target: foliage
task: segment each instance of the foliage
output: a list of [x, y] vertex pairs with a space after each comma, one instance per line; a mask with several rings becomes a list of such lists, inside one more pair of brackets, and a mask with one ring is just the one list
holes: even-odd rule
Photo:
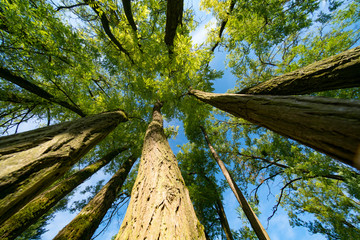
[[[189, 87], [206, 91], [214, 91], [213, 84], [216, 79], [221, 78], [223, 72], [212, 68], [210, 63], [217, 53], [210, 47], [219, 45], [227, 56], [227, 65], [237, 79], [235, 87], [227, 91], [235, 92], [343, 51], [359, 44], [360, 34], [359, 25], [360, 1], [278, 0], [225, 1], [205, 0], [201, 2], [202, 8], [212, 14], [218, 22], [216, 27], [209, 32], [206, 44], [198, 46], [193, 44], [191, 34], [197, 27], [195, 11], [184, 9], [182, 24], [177, 27], [174, 48], [170, 51], [164, 41], [167, 1], [130, 1], [135, 28], [130, 22], [120, 1], [108, 0], [85, 1], [69, 0], [56, 1], [38, 0], [3, 0], [0, 4], [0, 71], [7, 70], [37, 86], [53, 96], [51, 101], [4, 78], [0, 78], [0, 131], [5, 134], [17, 131], [20, 124], [32, 120], [41, 121], [41, 125], [48, 125], [79, 118], [78, 113], [58, 104], [58, 99], [80, 109], [87, 115], [118, 109], [124, 110], [130, 119], [119, 126], [80, 161], [79, 166], [87, 165], [107, 151], [121, 146], [130, 148], [106, 167], [106, 172], [114, 172], [129, 155], [140, 156], [145, 132], [151, 117], [150, 113], [154, 103], [160, 101], [164, 103], [162, 112], [168, 123], [175, 119], [182, 121], [188, 142], [182, 146], [177, 158], [199, 219], [212, 239], [223, 235], [214, 204], [218, 199], [222, 200], [222, 192], [226, 185], [219, 180], [218, 171], [201, 134], [200, 125], [207, 129], [211, 141], [222, 159], [226, 163], [246, 197], [252, 199], [253, 207], [262, 206], [256, 192], [263, 191], [264, 184], [281, 184], [274, 210], [281, 206], [287, 210], [292, 226], [306, 226], [311, 232], [324, 234], [330, 239], [350, 237], [359, 238], [359, 194], [360, 178], [357, 172], [307, 147], [240, 119], [233, 118], [198, 101], [187, 94]], [[343, 89], [312, 94], [329, 97], [359, 99], [359, 89]], [[242, 228], [234, 230], [234, 238], [252, 239], [255, 235], [245, 223]], [[129, 197], [136, 174], [136, 166], [122, 190]], [[37, 238], [44, 230], [44, 222], [39, 221], [39, 230], [31, 229], [23, 238]], [[165, 130], [167, 137], [176, 136], [178, 129], [175, 125]], [[311, 214], [315, 220], [302, 220], [300, 214]], [[91, 186], [85, 191], [91, 191], [93, 196], [98, 190], [98, 186]], [[87, 200], [79, 200], [74, 209], [84, 205]], [[223, 25], [225, 29], [224, 34], [218, 33]]]

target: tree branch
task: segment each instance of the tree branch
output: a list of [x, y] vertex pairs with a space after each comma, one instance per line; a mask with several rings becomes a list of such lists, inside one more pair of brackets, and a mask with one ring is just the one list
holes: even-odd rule
[[113, 44], [130, 59], [130, 60], [134, 65], [134, 62], [129, 53], [122, 45], [113, 34], [110, 28], [110, 23], [106, 16], [104, 12], [100, 12], [100, 7], [95, 1], [85, 0], [85, 3], [90, 6], [99, 17], [103, 28], [106, 34], [110, 39]]
[[75, 8], [75, 7], [87, 5], [86, 3], [78, 3], [78, 4], [67, 6], [60, 6], [56, 8], [56, 11], [59, 11], [63, 9], [68, 9]]
[[[211, 49], [210, 51], [213, 52], [215, 51], [216, 47], [220, 44], [222, 35], [224, 30], [225, 30], [225, 27], [228, 21], [228, 17], [221, 22], [219, 33], [218, 36], [219, 39], [214, 45]], [[231, 0], [229, 9], [228, 14], [229, 15], [230, 15], [234, 8], [236, 1], [237, 0]]]
[[169, 52], [171, 55], [173, 53], [174, 41], [174, 40], [176, 33], [177, 26], [181, 24], [182, 23], [183, 5], [183, 0], [168, 0], [167, 3], [166, 20], [165, 35], [164, 40], [167, 46], [168, 46]]
[[14, 74], [7, 69], [0, 67], [0, 77], [11, 82], [24, 89], [34, 94], [51, 102], [56, 103], [76, 113], [82, 117], [86, 116], [86, 115], [79, 107], [75, 105], [71, 105], [67, 102], [56, 98], [56, 97], [49, 93], [45, 90], [38, 86], [25, 79], [22, 77], [14, 75]]

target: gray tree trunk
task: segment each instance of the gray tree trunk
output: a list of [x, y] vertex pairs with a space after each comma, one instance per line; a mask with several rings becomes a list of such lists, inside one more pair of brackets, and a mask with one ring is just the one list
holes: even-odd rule
[[195, 96], [200, 100], [233, 115], [247, 120], [257, 125], [262, 126], [282, 135], [291, 138], [341, 161], [360, 170], [360, 102], [356, 100], [337, 99], [320, 97], [298, 96], [280, 96], [258, 95], [232, 94], [221, 94], [209, 93], [196, 90], [190, 90], [190, 94]]
[[323, 60], [314, 63], [289, 73], [287, 73], [269, 80], [252, 87], [237, 92], [241, 94], [282, 95], [294, 95], [305, 94], [323, 91], [355, 87], [360, 87], [360, 47], [356, 47], [356, 48], [345, 51], [339, 54]]
[[133, 165], [136, 160], [132, 155], [128, 160], [124, 162], [122, 166], [114, 175], [109, 181], [91, 201], [82, 209], [78, 215], [55, 236], [53, 240], [89, 240], [97, 229], [103, 218], [112, 204], [116, 199], [120, 191], [125, 180]]
[[112, 131], [120, 122], [127, 121], [127, 118], [122, 110], [94, 115], [73, 121], [0, 138], [0, 224], [10, 217], [31, 200], [62, 176], [67, 171], [83, 156]]
[[211, 152], [214, 159], [215, 159], [219, 166], [223, 174], [235, 196], [249, 221], [253, 229], [257, 236], [260, 240], [270, 240], [270, 238], [254, 212], [234, 180], [228, 171], [224, 163], [220, 158], [211, 144], [206, 132], [204, 128], [202, 126], [201, 129], [203, 133], [209, 148]]
[[149, 126], [145, 136], [141, 160], [136, 181], [132, 190], [131, 199], [125, 217], [115, 240], [160, 239], [205, 239], [204, 229], [197, 219], [194, 209], [175, 157], [170, 147], [163, 130], [163, 120], [160, 112], [161, 104], [157, 103], [154, 107], [152, 121]]
[[100, 169], [107, 164], [119, 154], [127, 148], [120, 148], [110, 152], [105, 156], [94, 163], [75, 173], [44, 192], [27, 204], [0, 226], [0, 239], [14, 239], [23, 233], [26, 229], [37, 221], [40, 217], [46, 213], [58, 202], [74, 189], [95, 173]]

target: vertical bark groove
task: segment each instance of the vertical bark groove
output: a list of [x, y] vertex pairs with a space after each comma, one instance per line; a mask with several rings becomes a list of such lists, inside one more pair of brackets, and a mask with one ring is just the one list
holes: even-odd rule
[[172, 152], [164, 133], [163, 128], [162, 116], [160, 112], [161, 104], [157, 103], [154, 107], [152, 121], [149, 126], [145, 136], [141, 160], [136, 181], [132, 191], [130, 203], [116, 239], [118, 240], [155, 239], [172, 239], [180, 240], [205, 239], [203, 226], [199, 223], [192, 205], [187, 188], [179, 170], [176, 158]]
[[120, 122], [128, 120], [123, 111], [114, 111], [90, 116], [77, 120], [13, 135], [0, 138], [0, 224], [11, 216], [47, 187], [49, 186], [62, 176], [66, 171], [99, 142], [109, 134]]

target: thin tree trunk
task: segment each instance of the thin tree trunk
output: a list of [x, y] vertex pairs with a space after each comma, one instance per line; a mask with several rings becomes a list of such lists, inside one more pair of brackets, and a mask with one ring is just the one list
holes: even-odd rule
[[222, 203], [220, 199], [217, 199], [216, 203], [215, 204], [216, 210], [220, 218], [220, 222], [226, 236], [226, 239], [229, 240], [233, 240], [233, 238], [229, 224], [223, 207]]
[[115, 111], [95, 115], [73, 121], [0, 138], [0, 224], [11, 216], [32, 199], [62, 176], [67, 171], [83, 156], [105, 137], [121, 122], [128, 121], [123, 111]]
[[202, 171], [202, 177], [205, 178], [209, 185], [211, 185], [215, 194], [216, 194], [216, 202], [214, 203], [215, 207], [216, 210], [219, 216], [221, 225], [224, 232], [226, 236], [227, 240], [233, 240], [233, 238], [229, 224], [223, 207], [222, 201], [216, 187], [216, 184], [209, 178], [205, 175], [204, 171]]
[[175, 157], [164, 134], [162, 117], [160, 112], [161, 104], [157, 103], [154, 107], [152, 121], [148, 128], [145, 136], [141, 160], [136, 181], [132, 190], [131, 199], [124, 219], [116, 238], [117, 240], [156, 239], [205, 239], [204, 229], [197, 218], [190, 198]]
[[119, 154], [128, 148], [120, 148], [112, 151], [94, 163], [75, 173], [44, 192], [27, 204], [0, 226], [0, 239], [14, 239], [25, 231], [28, 227], [36, 222], [42, 215], [46, 213], [58, 202], [78, 186], [117, 156]]
[[212, 146], [209, 140], [206, 131], [201, 125], [201, 129], [203, 133], [209, 148], [211, 152], [214, 159], [215, 159], [224, 175], [229, 185], [240, 205], [245, 214], [249, 221], [253, 229], [257, 236], [260, 240], [269, 240], [270, 238], [258, 219], [256, 215], [253, 211], [250, 205], [247, 201], [230, 174], [227, 169], [225, 165], [218, 155], [217, 154], [215, 150]]
[[176, 30], [178, 26], [182, 23], [183, 7], [183, 0], [168, 0], [167, 3], [166, 19], [165, 36], [164, 40], [169, 49], [169, 52], [172, 53], [174, 44], [174, 40], [176, 35]]
[[137, 159], [132, 156], [124, 162], [121, 167], [114, 175], [109, 181], [91, 201], [82, 209], [78, 215], [55, 236], [53, 240], [89, 240], [97, 229], [103, 218], [112, 204], [116, 199], [122, 187], [125, 180], [133, 165], [136, 160]]
[[280, 96], [258, 95], [228, 94], [222, 94], [208, 93], [196, 90], [190, 90], [190, 94], [193, 95], [202, 101], [233, 115], [247, 120], [253, 123], [267, 128], [275, 132], [298, 141], [360, 170], [360, 102], [356, 100], [338, 99], [318, 97], [300, 96]]
[[252, 87], [242, 90], [237, 93], [244, 94], [279, 95], [293, 95], [306, 94], [316, 92], [346, 88], [356, 87], [360, 87], [360, 47], [357, 47], [343, 52], [339, 54], [314, 63], [289, 73], [287, 73], [264, 82]]

